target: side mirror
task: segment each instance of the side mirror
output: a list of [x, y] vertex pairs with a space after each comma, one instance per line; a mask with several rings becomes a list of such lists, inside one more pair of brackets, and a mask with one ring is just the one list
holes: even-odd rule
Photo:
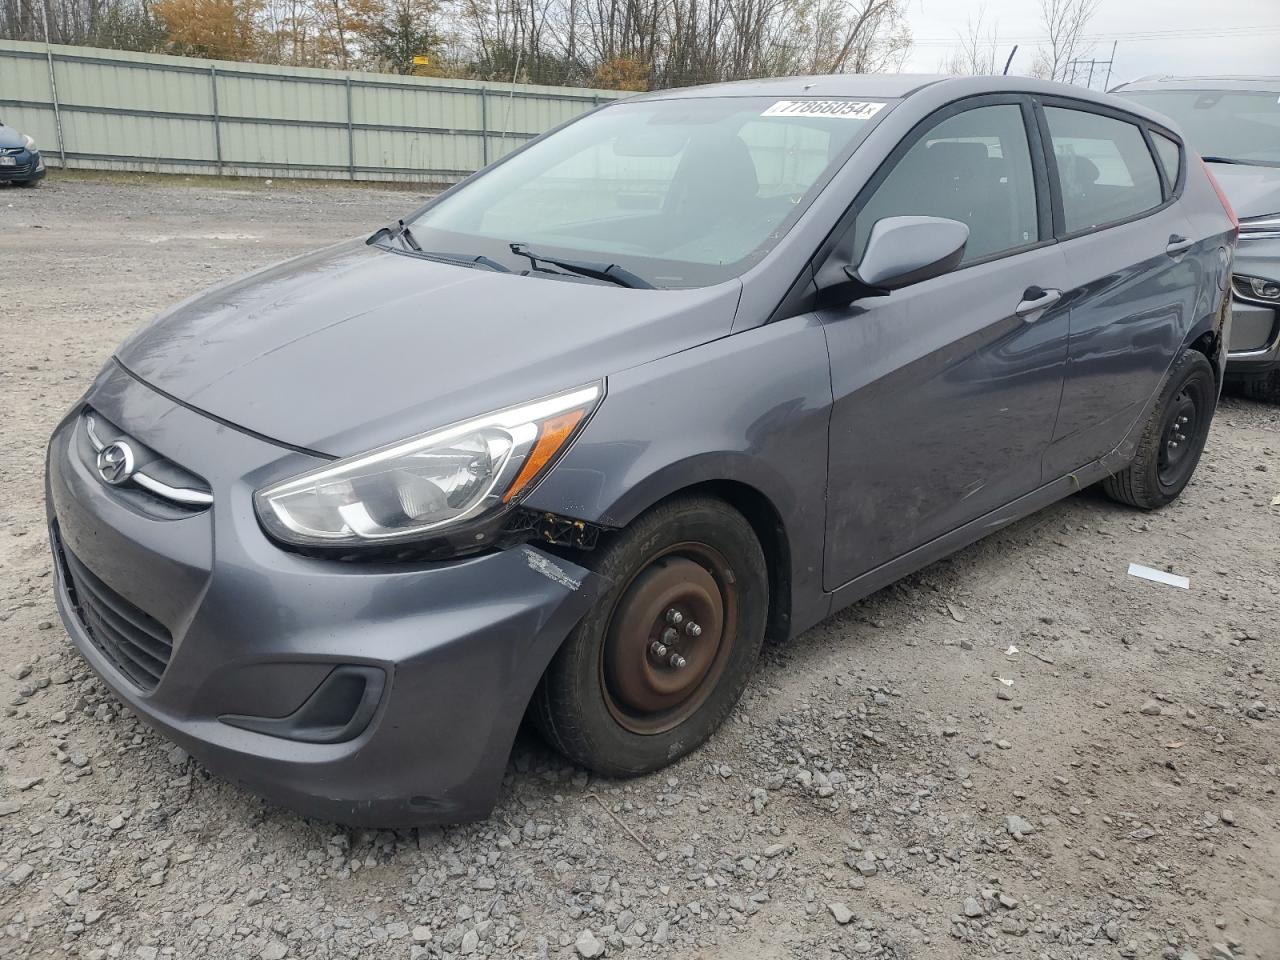
[[969, 234], [969, 226], [959, 221], [943, 218], [919, 216], [899, 216], [877, 220], [870, 233], [861, 260], [856, 266], [842, 262], [841, 250], [837, 249], [815, 278], [822, 300], [828, 303], [847, 302], [859, 296], [879, 295], [950, 272], [961, 263]]

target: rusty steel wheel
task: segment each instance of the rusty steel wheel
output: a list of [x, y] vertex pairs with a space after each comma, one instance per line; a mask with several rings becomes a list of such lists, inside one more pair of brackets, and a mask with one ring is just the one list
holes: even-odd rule
[[607, 707], [620, 725], [637, 734], [655, 734], [675, 727], [695, 712], [718, 683], [737, 635], [737, 584], [725, 558], [715, 548], [703, 543], [683, 542], [661, 550], [626, 586], [612, 614], [601, 653], [601, 684]]
[[607, 586], [549, 663], [528, 710], [531, 719], [551, 745], [582, 765], [608, 775], [627, 776], [658, 769], [699, 746], [724, 721], [744, 689], [762, 644], [770, 602], [768, 568], [762, 548], [749, 521], [728, 503], [710, 496], [689, 496], [662, 503], [641, 516], [585, 558]]

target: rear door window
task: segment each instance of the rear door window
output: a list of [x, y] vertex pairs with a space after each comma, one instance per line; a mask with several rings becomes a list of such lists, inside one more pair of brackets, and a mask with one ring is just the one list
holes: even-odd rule
[[1045, 113], [1060, 181], [1066, 231], [1072, 233], [1090, 229], [1130, 218], [1160, 205], [1164, 198], [1155, 162], [1140, 128], [1136, 124], [1085, 111], [1058, 107], [1045, 107]]

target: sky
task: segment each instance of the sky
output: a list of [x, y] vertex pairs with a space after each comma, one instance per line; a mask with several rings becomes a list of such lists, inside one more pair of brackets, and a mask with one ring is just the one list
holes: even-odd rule
[[[1280, 77], [1280, 0], [1100, 0], [1098, 11], [1087, 29], [1093, 48], [1081, 56], [1110, 60], [1113, 41], [1116, 47], [1109, 86], [1152, 74], [1188, 75], [1267, 74]], [[981, 18], [984, 37], [996, 30], [999, 70], [1016, 42], [1019, 46], [1009, 72], [1029, 74], [1039, 42], [1046, 38], [1038, 0], [905, 0], [914, 43], [903, 69], [914, 72], [941, 72], [958, 47], [957, 37], [969, 34], [969, 24]], [[1098, 66], [1093, 86], [1102, 88], [1107, 66]]]

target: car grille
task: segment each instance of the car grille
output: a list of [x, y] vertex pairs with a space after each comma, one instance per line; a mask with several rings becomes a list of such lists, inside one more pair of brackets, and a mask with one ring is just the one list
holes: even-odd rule
[[106, 486], [112, 493], [140, 511], [156, 519], [179, 519], [208, 510], [213, 501], [212, 491], [206, 481], [146, 446], [114, 425], [98, 412], [86, 407], [81, 415], [77, 438], [78, 452], [87, 470], [102, 480], [102, 475], [97, 466], [98, 453], [108, 445], [127, 444], [135, 458], [136, 468], [124, 482]]
[[63, 545], [55, 529], [53, 539], [70, 600], [78, 620], [96, 649], [124, 676], [143, 692], [153, 692], [162, 677], [171, 657], [173, 641], [170, 632], [152, 617], [123, 598], [97, 577]]
[[32, 165], [29, 161], [28, 163], [11, 166], [0, 166], [0, 177], [7, 177], [9, 178], [27, 175], [31, 170]]

